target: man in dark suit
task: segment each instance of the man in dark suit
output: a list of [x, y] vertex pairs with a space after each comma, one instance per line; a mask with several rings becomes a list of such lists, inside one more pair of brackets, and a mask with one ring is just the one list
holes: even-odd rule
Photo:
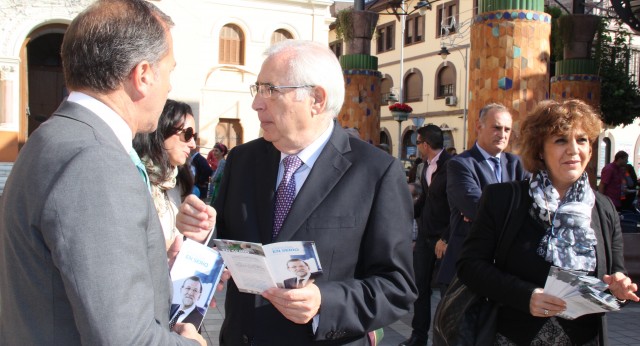
[[171, 304], [170, 315], [171, 319], [170, 324], [178, 322], [186, 323], [190, 323], [199, 328], [206, 312], [204, 308], [197, 306], [197, 302], [199, 301], [202, 291], [202, 284], [200, 278], [197, 276], [191, 276], [184, 281], [181, 287], [182, 300], [181, 304]]
[[148, 188], [146, 172], [132, 146], [132, 135], [154, 131], [171, 87], [170, 74], [175, 66], [170, 29], [174, 23], [150, 2], [142, 0], [99, 0], [75, 17], [66, 32], [60, 49], [66, 84], [71, 93], [50, 118], [33, 133], [22, 149], [8, 180], [0, 204], [0, 345], [192, 345], [205, 342], [191, 324], [180, 324], [172, 331], [168, 328], [171, 291], [164, 235]]
[[345, 92], [342, 70], [334, 54], [324, 45], [314, 42], [286, 40], [270, 47], [255, 84], [251, 86], [254, 107], [261, 123], [264, 137], [236, 147], [228, 155], [218, 198], [215, 202], [218, 237], [265, 243], [288, 241], [314, 241], [324, 274], [305, 287], [297, 289], [271, 288], [259, 295], [240, 293], [231, 279], [227, 287], [226, 312], [220, 335], [220, 345], [309, 345], [319, 343], [326, 345], [368, 345], [367, 333], [392, 323], [407, 313], [416, 295], [411, 260], [412, 203], [402, 168], [396, 159], [372, 145], [348, 135], [334, 119], [340, 111]]
[[475, 218], [482, 191], [485, 186], [496, 183], [527, 179], [531, 176], [524, 168], [518, 156], [504, 151], [508, 145], [512, 127], [512, 118], [507, 108], [500, 104], [491, 103], [481, 109], [477, 126], [477, 140], [474, 146], [451, 159], [448, 165], [447, 195], [451, 211], [451, 232], [447, 249], [436, 282], [448, 286], [455, 273], [455, 264], [461, 252], [462, 244], [468, 233]]
[[301, 288], [307, 285], [311, 279], [315, 279], [321, 273], [312, 273], [309, 266], [307, 262], [300, 259], [292, 259], [287, 262], [287, 269], [295, 275], [295, 277], [284, 280], [283, 284], [285, 288]]
[[431, 322], [431, 286], [433, 273], [439, 260], [446, 250], [449, 233], [449, 206], [447, 202], [447, 163], [452, 156], [443, 149], [444, 139], [442, 131], [438, 126], [431, 124], [417, 129], [418, 134], [416, 143], [419, 151], [424, 161], [424, 167], [420, 179], [422, 187], [422, 192], [414, 206], [414, 212], [418, 220], [418, 235], [414, 250], [414, 266], [415, 278], [418, 289], [418, 298], [414, 303], [414, 314], [412, 322], [413, 331], [410, 338], [402, 342], [398, 346], [421, 346], [427, 344], [428, 334]]

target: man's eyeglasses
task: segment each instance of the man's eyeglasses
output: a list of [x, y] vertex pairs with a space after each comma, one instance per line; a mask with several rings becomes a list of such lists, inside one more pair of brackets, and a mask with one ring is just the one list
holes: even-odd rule
[[181, 130], [176, 133], [180, 136], [180, 140], [184, 142], [188, 142], [193, 138], [195, 142], [196, 140], [197, 142], [197, 133], [195, 133], [192, 127], [188, 127]]
[[258, 94], [265, 98], [270, 98], [274, 90], [280, 92], [281, 92], [281, 89], [292, 89], [305, 88], [309, 88], [316, 87], [313, 85], [309, 85], [287, 86], [275, 86], [269, 83], [257, 83], [250, 85], [250, 91], [253, 98]]

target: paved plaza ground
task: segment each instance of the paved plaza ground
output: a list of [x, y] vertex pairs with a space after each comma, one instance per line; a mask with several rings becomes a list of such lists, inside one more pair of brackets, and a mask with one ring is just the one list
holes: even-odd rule
[[[618, 312], [608, 314], [608, 325], [610, 346], [632, 345], [636, 346], [640, 345], [640, 303], [630, 303]], [[217, 292], [215, 296], [217, 300], [217, 307], [209, 310], [206, 316], [202, 331], [203, 336], [207, 339], [209, 345], [219, 345], [218, 340], [219, 332], [224, 314], [224, 292]], [[411, 326], [412, 313], [409, 313], [400, 320], [393, 324], [384, 328], [384, 337], [379, 346], [396, 346], [402, 341], [409, 337], [411, 333]], [[432, 313], [433, 315], [440, 296], [437, 290], [432, 296]]]

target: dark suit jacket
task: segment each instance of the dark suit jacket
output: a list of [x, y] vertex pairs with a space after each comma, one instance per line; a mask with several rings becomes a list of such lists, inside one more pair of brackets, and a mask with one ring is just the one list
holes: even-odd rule
[[[297, 285], [297, 277], [293, 277], [283, 281], [284, 288], [292, 289], [294, 288], [298, 288]], [[319, 276], [318, 273], [311, 273], [308, 280], [315, 279]]]
[[163, 232], [147, 187], [124, 148], [108, 125], [88, 109], [73, 102], [63, 102], [56, 112], [32, 134], [20, 153], [7, 182], [0, 205], [0, 345], [26, 344], [31, 345], [122, 345], [145, 344], [153, 345], [194, 344], [168, 330], [171, 289]]
[[[447, 193], [450, 210], [450, 235], [448, 245], [436, 281], [443, 284], [449, 284], [455, 273], [455, 264], [460, 254], [463, 242], [471, 227], [471, 222], [464, 221], [465, 216], [472, 221], [475, 220], [479, 201], [484, 187], [498, 182], [492, 169], [488, 165], [476, 143], [472, 148], [454, 157], [449, 161], [447, 169]], [[500, 157], [500, 161], [502, 168], [502, 182], [527, 179], [531, 176], [524, 168], [518, 156], [510, 153], [503, 152]]]
[[439, 237], [448, 241], [449, 237], [450, 210], [447, 198], [447, 163], [452, 156], [443, 150], [437, 162], [437, 166], [436, 171], [432, 173], [431, 185], [427, 185], [425, 173], [420, 178], [423, 190], [414, 206], [414, 212], [417, 219], [419, 216], [419, 227], [420, 237]]
[[[505, 222], [508, 209], [507, 201], [511, 200], [511, 188], [506, 184], [489, 185], [484, 191], [477, 217], [465, 242], [458, 264], [458, 278], [475, 292], [504, 305], [499, 314], [499, 329], [505, 329], [517, 336], [532, 338], [542, 326], [546, 319], [531, 316], [529, 312], [530, 297], [535, 288], [544, 287], [551, 263], [547, 262], [534, 251], [544, 233], [543, 227], [528, 214], [532, 200], [528, 193], [528, 180], [519, 183], [525, 199], [524, 206], [510, 216], [510, 220], [521, 220], [517, 230], [507, 226], [505, 232], [514, 231], [518, 233], [511, 244], [505, 263], [506, 267], [501, 270], [493, 265], [494, 254], [500, 233]], [[625, 272], [623, 254], [623, 242], [618, 215], [611, 201], [596, 191], [596, 206], [592, 208], [591, 224], [597, 239], [596, 252], [597, 264], [595, 276], [601, 279], [603, 275], [618, 272]], [[606, 328], [603, 324], [600, 331], [601, 337], [606, 337]], [[511, 339], [517, 343], [523, 345], [524, 341]], [[508, 325], [517, 323], [517, 328]]]
[[[180, 323], [189, 323], [193, 324], [197, 328], [199, 328], [203, 320], [206, 310], [196, 305], [196, 308], [186, 317]], [[169, 317], [170, 318], [176, 313], [180, 306], [180, 304], [172, 304], [171, 307]]]
[[[257, 295], [240, 293], [231, 279], [227, 285], [226, 314], [220, 337], [221, 345], [241, 345], [252, 341], [254, 345], [305, 345], [323, 341], [323, 345], [366, 345], [365, 333], [390, 324], [408, 312], [416, 296], [411, 257], [412, 201], [406, 185], [406, 177], [398, 161], [386, 153], [363, 141], [349, 136], [337, 123], [331, 136], [298, 194], [282, 227], [276, 241], [307, 240], [315, 241], [324, 274], [315, 281], [322, 295], [322, 305], [319, 312], [319, 325], [314, 335], [310, 323], [302, 325], [289, 321], [270, 304]], [[261, 138], [233, 148], [228, 156], [219, 194], [216, 203], [218, 237], [253, 242], [271, 243], [276, 183], [280, 153], [272, 144]]]

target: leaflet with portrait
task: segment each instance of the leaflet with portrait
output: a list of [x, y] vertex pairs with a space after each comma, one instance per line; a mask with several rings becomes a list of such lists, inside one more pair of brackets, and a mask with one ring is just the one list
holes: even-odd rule
[[298, 288], [306, 285], [322, 274], [322, 270], [314, 241], [301, 241], [281, 242], [264, 245], [257, 243], [245, 242], [232, 240], [214, 239], [213, 241], [224, 260], [236, 285], [240, 291], [246, 293], [259, 294], [267, 289], [272, 287], [291, 288]]
[[178, 312], [183, 311], [178, 322], [193, 323], [198, 329], [204, 318], [224, 268], [224, 260], [217, 251], [195, 241], [187, 239], [182, 246], [171, 269], [170, 274], [173, 285], [173, 292], [170, 319], [175, 316]]

